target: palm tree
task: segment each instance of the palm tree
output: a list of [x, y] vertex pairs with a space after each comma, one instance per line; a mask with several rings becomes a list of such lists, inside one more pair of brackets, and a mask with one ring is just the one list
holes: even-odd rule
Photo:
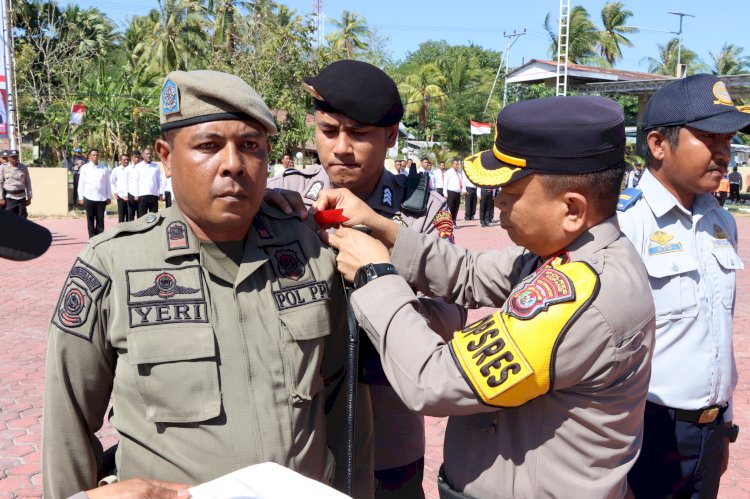
[[709, 51], [710, 56], [713, 62], [713, 67], [711, 70], [714, 75], [733, 75], [747, 73], [750, 68], [750, 57], [742, 55], [744, 49], [734, 44], [729, 44], [725, 43], [719, 53], [715, 55], [714, 53]]
[[401, 93], [406, 96], [406, 108], [405, 110], [407, 115], [417, 115], [421, 129], [426, 129], [429, 117], [429, 110], [432, 103], [439, 107], [445, 102], [446, 96], [443, 88], [447, 83], [445, 79], [437, 65], [430, 63], [421, 66], [414, 72], [407, 75], [401, 83], [400, 88]]
[[469, 55], [464, 51], [450, 51], [438, 59], [437, 65], [441, 72], [445, 81], [445, 91], [451, 94], [463, 92], [470, 86], [478, 82], [482, 74], [477, 57]]
[[242, 15], [241, 10], [249, 11], [254, 7], [251, 2], [240, 0], [208, 0], [206, 8], [208, 13], [213, 20], [213, 34], [215, 44], [223, 47], [227, 55], [233, 54], [237, 45], [240, 34], [240, 23]]
[[[643, 59], [649, 64], [648, 69], [650, 73], [673, 76], [676, 75], [677, 61], [679, 46], [679, 38], [672, 38], [666, 45], [658, 44], [659, 58], [647, 57]], [[683, 46], [681, 49], [681, 64], [685, 64], [687, 68], [686, 74], [693, 74], [701, 71], [703, 65], [698, 58], [697, 54]]]
[[[580, 6], [576, 6], [571, 9], [569, 18], [568, 55], [569, 62], [580, 64], [593, 63], [602, 64], [602, 59], [598, 58], [595, 50], [599, 41], [599, 32], [594, 24], [585, 8]], [[558, 30], [556, 25], [553, 29], [550, 23], [550, 13], [545, 16], [544, 27], [547, 32], [551, 41], [549, 52], [553, 58], [557, 58], [558, 38]]]
[[159, 10], [153, 9], [149, 14], [149, 18], [154, 20], [150, 36], [143, 40], [141, 47], [144, 60], [150, 61], [153, 68], [165, 73], [175, 70], [187, 70], [199, 66], [207, 50], [207, 37], [205, 29], [207, 22], [204, 9], [200, 0], [158, 0]]
[[622, 59], [621, 46], [632, 47], [633, 43], [623, 34], [637, 33], [639, 29], [627, 26], [627, 20], [633, 15], [632, 11], [624, 10], [624, 6], [622, 2], [607, 2], [602, 9], [601, 14], [603, 29], [599, 34], [599, 54], [612, 66], [616, 62]]
[[334, 50], [343, 51], [349, 59], [354, 58], [355, 49], [362, 49], [366, 48], [365, 39], [372, 34], [364, 17], [356, 13], [344, 10], [342, 12], [340, 20], [333, 20], [332, 23], [339, 29], [325, 37], [331, 43]]

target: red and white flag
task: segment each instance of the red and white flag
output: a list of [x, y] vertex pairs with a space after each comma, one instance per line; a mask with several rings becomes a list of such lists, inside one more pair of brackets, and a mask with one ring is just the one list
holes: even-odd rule
[[73, 125], [82, 125], [83, 117], [85, 113], [85, 104], [80, 104], [74, 103], [72, 105], [69, 123]]
[[485, 123], [477, 122], [470, 120], [471, 135], [483, 135], [492, 133], [492, 127], [490, 123]]

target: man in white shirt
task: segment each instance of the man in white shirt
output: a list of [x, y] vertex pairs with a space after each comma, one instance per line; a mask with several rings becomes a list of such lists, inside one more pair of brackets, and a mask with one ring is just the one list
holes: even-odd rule
[[128, 203], [128, 220], [135, 220], [138, 215], [138, 171], [137, 166], [141, 161], [141, 150], [133, 150], [130, 154], [130, 160], [131, 166], [128, 177], [127, 191]]
[[447, 205], [452, 217], [454, 225], [456, 225], [457, 217], [461, 199], [461, 194], [463, 190], [463, 183], [459, 169], [459, 160], [454, 158], [451, 167], [444, 174], [444, 181], [443, 194], [447, 199]]
[[131, 220], [128, 213], [128, 177], [133, 168], [129, 163], [130, 159], [129, 154], [123, 153], [120, 157], [120, 164], [112, 170], [110, 177], [111, 188], [113, 196], [117, 200], [118, 214], [118, 222], [120, 223]]
[[436, 180], [435, 173], [432, 169], [432, 165], [427, 157], [421, 157], [421, 167], [420, 171], [428, 173], [429, 181], [429, 190], [434, 191], [436, 190]]
[[295, 165], [291, 158], [290, 154], [284, 154], [282, 158], [281, 163], [282, 168], [278, 168], [274, 173], [274, 177], [282, 176], [286, 172], [295, 169]]
[[642, 128], [646, 137], [645, 170], [636, 189], [625, 189], [620, 198], [618, 217], [622, 232], [630, 239], [646, 264], [656, 309], [656, 337], [644, 423], [644, 435], [641, 453], [627, 479], [636, 497], [717, 497], [721, 476], [728, 466], [729, 443], [736, 440], [738, 429], [733, 423], [732, 395], [737, 382], [732, 333], [737, 271], [744, 267], [737, 252], [738, 233], [734, 218], [720, 206], [712, 195], [728, 168], [731, 153], [730, 142], [737, 130], [750, 131], [750, 114], [740, 112], [734, 105], [724, 83], [713, 75], [697, 74], [666, 85], [652, 96], [645, 110]]
[[161, 194], [163, 199], [165, 203], [165, 207], [168, 208], [172, 206], [173, 198], [172, 182], [171, 177], [167, 177], [165, 173], [162, 171], [161, 183], [162, 189]]
[[104, 220], [105, 208], [112, 196], [109, 171], [105, 165], [99, 163], [99, 149], [90, 149], [88, 156], [89, 161], [80, 168], [78, 188], [78, 194], [79, 205], [84, 206], [86, 212], [88, 232], [90, 238], [104, 231]]
[[476, 212], [477, 192], [477, 188], [468, 178], [464, 172], [462, 172], [463, 190], [465, 197], [464, 201], [465, 205], [465, 220], [469, 221], [473, 220]]
[[136, 166], [138, 181], [137, 191], [138, 199], [138, 217], [142, 216], [147, 212], [157, 213], [158, 209], [158, 201], [160, 200], [161, 186], [161, 171], [158, 165], [152, 161], [152, 152], [150, 148], [143, 149], [143, 161]]
[[433, 170], [435, 182], [435, 190], [439, 193], [444, 195], [445, 171], [445, 163], [441, 161], [437, 169]]

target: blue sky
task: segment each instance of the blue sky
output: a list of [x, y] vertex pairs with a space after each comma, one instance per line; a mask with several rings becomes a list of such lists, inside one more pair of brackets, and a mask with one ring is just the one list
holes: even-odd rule
[[[401, 59], [410, 51], [414, 51], [422, 41], [443, 39], [452, 44], [474, 43], [490, 49], [503, 50], [505, 45], [504, 33], [527, 28], [527, 34], [518, 39], [511, 51], [509, 64], [512, 68], [532, 58], [548, 58], [549, 39], [543, 27], [543, 21], [547, 12], [551, 12], [553, 21], [558, 18], [559, 0], [476, 0], [472, 2], [440, 0], [324, 0], [323, 11], [328, 17], [338, 17], [343, 9], [363, 14], [370, 25], [389, 38], [388, 49], [394, 59]], [[705, 63], [710, 64], [709, 51], [718, 53], [725, 42], [745, 46], [750, 18], [750, 2], [746, 0], [729, 0], [721, 2], [705, 0], [624, 0], [625, 7], [635, 13], [629, 22], [637, 27], [668, 31], [678, 31], [679, 17], [668, 14], [669, 11], [693, 14], [695, 18], [685, 18], [683, 26], [683, 45], [696, 52]], [[657, 57], [657, 43], [665, 44], [674, 34], [643, 30], [630, 36], [636, 47], [623, 50], [624, 58], [616, 67], [622, 69], [646, 71], [648, 66], [642, 59], [648, 56]], [[128, 17], [146, 13], [157, 5], [157, 0], [82, 0], [75, 2], [61, 0], [61, 4], [76, 3], [82, 6], [97, 6], [122, 26]], [[586, 8], [597, 26], [601, 26], [600, 11], [606, 0], [572, 0], [571, 6], [580, 5]], [[312, 11], [313, 0], [282, 0], [281, 2], [303, 14]], [[334, 28], [328, 25], [325, 32], [330, 33]], [[745, 48], [745, 55], [750, 55], [750, 48]]]

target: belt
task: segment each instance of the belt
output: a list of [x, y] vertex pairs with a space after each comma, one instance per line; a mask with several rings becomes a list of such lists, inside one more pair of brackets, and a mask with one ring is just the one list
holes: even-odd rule
[[8, 195], [19, 195], [27, 193], [25, 189], [22, 189], [20, 190], [13, 191], [5, 190], [5, 194]]
[[674, 409], [675, 419], [686, 422], [701, 424], [709, 424], [714, 422], [718, 419], [720, 415], [724, 413], [729, 406], [725, 404], [723, 405], [715, 405], [703, 409], [693, 410]]

